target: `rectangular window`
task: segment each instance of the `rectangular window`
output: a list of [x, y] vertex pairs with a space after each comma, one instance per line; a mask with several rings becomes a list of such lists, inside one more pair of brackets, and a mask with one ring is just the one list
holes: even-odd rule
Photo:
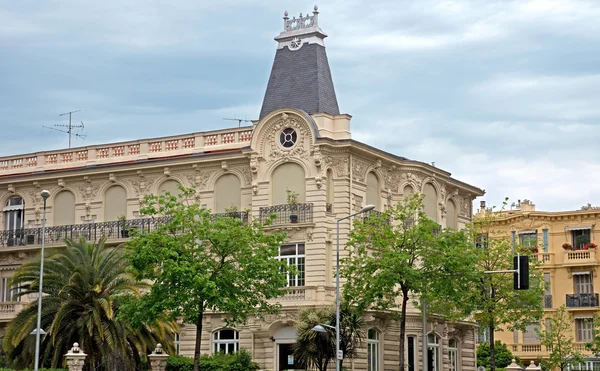
[[478, 234], [476, 242], [476, 248], [487, 248], [488, 246], [488, 234], [486, 233], [480, 233], [482, 234]]
[[553, 332], [552, 331], [552, 319], [550, 318], [546, 318], [545, 321], [545, 331], [549, 333]]
[[593, 340], [593, 327], [592, 318], [575, 318], [576, 332], [576, 342], [587, 342]]
[[175, 333], [174, 339], [176, 354], [180, 355], [180, 335], [179, 333]]
[[480, 327], [478, 330], [476, 338], [476, 342], [480, 344], [483, 343], [488, 343], [489, 341], [489, 328]]
[[573, 230], [572, 232], [573, 248], [577, 250], [581, 250], [586, 245], [590, 243], [591, 239], [591, 230], [589, 229], [583, 229], [581, 230]]
[[593, 281], [591, 273], [587, 272], [586, 274], [573, 274], [574, 290], [575, 294], [586, 294], [593, 293]]
[[11, 302], [15, 301], [19, 302], [20, 301], [20, 297], [15, 297], [16, 292], [17, 291], [13, 289], [13, 287], [9, 285], [10, 278], [2, 278], [0, 290], [1, 290], [0, 295], [0, 301], [5, 302]]
[[551, 284], [550, 279], [551, 281], [551, 277], [550, 273], [546, 272], [544, 274], [545, 288], [545, 292], [544, 290], [545, 295], [551, 295]]
[[417, 358], [416, 354], [417, 346], [417, 340], [416, 336], [407, 336], [407, 359], [408, 371], [416, 371], [417, 369], [417, 364], [416, 366]]
[[297, 244], [284, 245], [280, 247], [279, 255], [278, 259], [284, 261], [289, 266], [295, 268], [287, 273], [288, 282], [287, 287], [305, 286], [305, 246], [302, 242]]
[[513, 342], [514, 344], [518, 344], [519, 342], [519, 334], [517, 329], [514, 329], [513, 332]]
[[540, 325], [537, 323], [533, 323], [535, 324], [531, 324], [527, 325], [525, 330], [523, 333], [523, 344], [539, 344], [540, 342], [540, 335], [539, 337]]
[[549, 250], [549, 244], [548, 229], [544, 229], [542, 230], [543, 236], [543, 250], [544, 252], [548, 252]]
[[514, 231], [511, 232], [512, 236], [512, 245], [514, 249], [516, 246], [516, 232]]
[[532, 248], [537, 247], [538, 242], [537, 241], [537, 232], [532, 232], [534, 233], [523, 233], [519, 234], [519, 241], [522, 247], [525, 248]]

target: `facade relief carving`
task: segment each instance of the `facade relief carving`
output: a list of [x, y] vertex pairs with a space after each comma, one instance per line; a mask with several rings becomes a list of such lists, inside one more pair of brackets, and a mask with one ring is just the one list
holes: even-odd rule
[[327, 168], [333, 168], [335, 171], [338, 177], [344, 177], [348, 176], [349, 172], [349, 155], [332, 155], [330, 156], [325, 156], [324, 159]]
[[253, 175], [251, 170], [250, 167], [243, 166], [245, 167], [236, 168], [236, 170], [240, 170], [238, 171], [242, 174], [245, 181], [245, 185], [247, 186], [252, 184], [252, 179]]
[[158, 177], [154, 176], [147, 176], [140, 172], [136, 178], [128, 178], [129, 182], [135, 191], [136, 195], [142, 201], [145, 195], [148, 194]]
[[352, 172], [353, 180], [361, 182], [365, 182], [366, 173], [369, 166], [370, 165], [366, 162], [355, 157], [352, 160]]
[[[282, 113], [270, 123], [265, 135], [262, 139], [262, 152], [267, 160], [268, 166], [275, 162], [283, 159], [284, 162], [288, 162], [292, 158], [299, 158], [307, 160], [311, 151], [311, 145], [312, 143], [310, 131], [306, 122], [298, 116]], [[281, 131], [288, 128], [294, 129], [296, 135], [296, 139], [290, 147], [284, 147], [280, 140]]]
[[388, 170], [383, 170], [385, 187], [389, 192], [399, 193], [399, 186], [402, 180], [402, 174], [393, 167]]
[[469, 217], [471, 217], [472, 207], [472, 201], [470, 195], [467, 195], [461, 198], [460, 212], [460, 216]]

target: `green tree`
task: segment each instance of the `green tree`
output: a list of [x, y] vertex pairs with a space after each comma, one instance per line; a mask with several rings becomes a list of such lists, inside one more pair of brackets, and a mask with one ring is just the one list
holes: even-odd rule
[[562, 371], [580, 363], [584, 362], [583, 354], [575, 349], [574, 344], [572, 323], [567, 313], [564, 304], [558, 310], [549, 317], [550, 321], [550, 326], [546, 326], [543, 331], [540, 331], [540, 336], [541, 344], [551, 350], [548, 358], [541, 361], [547, 369], [552, 369], [558, 368]]
[[200, 207], [194, 200], [195, 190], [182, 188], [178, 198], [167, 193], [160, 196], [147, 196], [141, 208], [141, 214], [154, 217], [164, 217], [164, 222], [155, 230], [144, 234], [134, 233], [134, 237], [127, 243], [132, 269], [138, 279], [152, 280], [153, 284], [148, 292], [140, 298], [126, 303], [127, 317], [138, 325], [155, 316], [165, 312], [172, 318], [182, 318], [185, 322], [196, 325], [196, 340], [194, 354], [194, 371], [198, 370], [199, 366], [202, 332], [202, 320], [207, 311], [228, 313], [227, 323], [232, 326], [246, 321], [249, 316], [277, 312], [281, 306], [269, 300], [284, 294], [282, 288], [286, 286], [285, 264], [277, 259], [279, 248], [284, 239], [284, 234], [264, 232], [260, 222], [248, 223], [232, 216], [211, 217], [210, 212]]
[[[512, 359], [516, 359], [517, 364], [520, 364], [520, 360], [519, 357], [514, 357], [512, 353], [508, 348], [507, 345], [498, 340], [497, 340], [494, 347], [495, 351], [496, 367], [504, 368], [511, 364]], [[480, 343], [477, 349], [477, 365], [480, 366], [490, 367], [490, 343]]]
[[345, 278], [344, 295], [346, 301], [361, 313], [370, 308], [395, 312], [400, 323], [400, 345], [399, 349], [400, 369], [405, 368], [405, 350], [406, 310], [409, 299], [426, 298], [428, 305], [433, 313], [447, 316], [451, 318], [462, 317], [471, 312], [473, 308], [472, 303], [463, 299], [468, 293], [473, 282], [479, 278], [479, 273], [474, 268], [476, 254], [465, 233], [450, 230], [440, 231], [439, 225], [426, 217], [423, 208], [423, 195], [415, 194], [406, 197], [399, 203], [381, 215], [373, 214], [362, 221], [356, 220], [347, 247], [350, 256], [345, 260], [340, 275]]
[[[326, 332], [322, 333], [311, 330], [318, 324], [322, 324], [335, 327], [336, 321], [336, 314], [335, 307], [326, 309], [318, 308], [310, 308], [305, 310], [300, 313], [299, 319], [296, 323], [297, 335], [297, 341], [294, 354], [301, 364], [311, 367], [315, 367], [321, 371], [325, 371], [331, 361], [335, 358], [336, 344], [336, 338], [334, 330], [325, 326]], [[364, 322], [361, 315], [354, 311], [347, 305], [343, 303], [340, 309], [340, 349], [344, 352], [344, 357], [350, 359], [355, 358], [364, 338], [364, 331], [363, 333]]]
[[[49, 249], [44, 260], [44, 273], [41, 326], [48, 332], [42, 339], [41, 349], [42, 363], [57, 367], [63, 364], [63, 357], [76, 341], [87, 354], [86, 367], [90, 371], [100, 366], [135, 370], [152, 350], [158, 342], [163, 343], [168, 351], [172, 351], [172, 339], [177, 326], [173, 321], [149, 321], [147, 326], [133, 329], [126, 321], [119, 320], [120, 300], [124, 295], [139, 299], [141, 291], [148, 286], [139, 282], [125, 270], [128, 264], [123, 249], [105, 247], [103, 239], [93, 244], [82, 239], [77, 242], [66, 240], [66, 249]], [[16, 367], [32, 367], [35, 353], [35, 336], [29, 335], [37, 326], [37, 300], [26, 306], [7, 327], [3, 342], [4, 348]], [[22, 296], [38, 293], [40, 260], [20, 266], [11, 280], [13, 284], [21, 289], [15, 295]]]
[[[488, 329], [490, 336], [490, 369], [495, 371], [495, 342], [494, 335], [496, 330], [505, 327], [511, 330], [518, 329], [523, 331], [528, 323], [540, 321], [543, 313], [542, 303], [544, 288], [544, 282], [538, 269], [541, 263], [534, 254], [530, 260], [529, 275], [530, 288], [526, 290], [514, 290], [512, 274], [483, 274], [479, 281], [479, 285], [474, 285], [469, 301], [477, 304], [478, 309], [475, 313], [475, 318], [480, 326]], [[507, 215], [491, 208], [477, 216], [467, 231], [471, 237], [473, 244], [477, 245], [477, 267], [478, 272], [508, 270], [513, 270], [513, 259], [517, 251], [524, 251], [519, 254], [532, 255], [531, 246], [522, 249], [519, 243], [506, 236], [506, 231], [499, 228], [496, 223]], [[508, 204], [505, 199], [504, 205]]]

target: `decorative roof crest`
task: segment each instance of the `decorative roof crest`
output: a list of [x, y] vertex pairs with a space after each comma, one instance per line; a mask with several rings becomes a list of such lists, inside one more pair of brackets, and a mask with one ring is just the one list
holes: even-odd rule
[[289, 19], [287, 10], [285, 11], [283, 19], [284, 21], [284, 28], [283, 32], [295, 31], [297, 30], [309, 28], [318, 27], [318, 6], [315, 4], [312, 17], [308, 13], [305, 17], [300, 12], [299, 18], [293, 17]]
[[293, 16], [291, 19], [287, 10], [284, 14], [283, 21], [283, 31], [274, 39], [279, 42], [278, 50], [287, 46], [290, 50], [297, 50], [304, 45], [308, 43], [316, 43], [324, 46], [323, 39], [328, 36], [320, 29], [318, 22], [318, 17], [319, 13], [318, 8], [315, 4], [312, 15], [308, 14], [304, 15], [300, 13], [299, 17]]

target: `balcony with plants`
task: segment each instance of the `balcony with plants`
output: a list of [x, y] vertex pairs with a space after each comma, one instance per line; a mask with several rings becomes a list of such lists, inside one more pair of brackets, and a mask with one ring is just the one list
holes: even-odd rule
[[594, 308], [600, 306], [599, 295], [598, 293], [581, 293], [577, 294], [566, 294], [566, 308]]
[[261, 223], [264, 223], [272, 217], [271, 224], [274, 225], [290, 225], [312, 223], [313, 221], [313, 203], [299, 203], [298, 199], [299, 195], [294, 191], [287, 189], [287, 204], [259, 208], [259, 216]]

